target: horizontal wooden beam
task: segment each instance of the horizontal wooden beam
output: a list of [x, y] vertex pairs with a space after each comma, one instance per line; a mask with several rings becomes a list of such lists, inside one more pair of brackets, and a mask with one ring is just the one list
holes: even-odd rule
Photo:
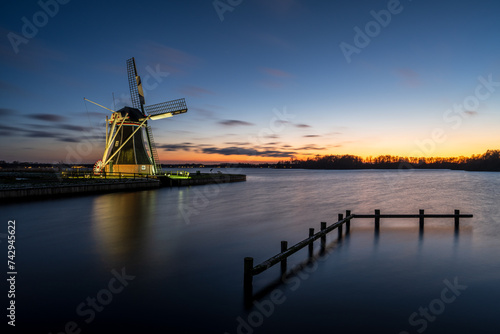
[[453, 214], [426, 214], [422, 215], [418, 214], [382, 214], [378, 215], [372, 214], [355, 214], [354, 213], [353, 218], [377, 218], [375, 217], [384, 218], [418, 218], [422, 217], [427, 218], [453, 218], [457, 217], [462, 218], [471, 218], [474, 216], [471, 214], [457, 214], [459, 215]]
[[318, 232], [312, 236], [292, 246], [285, 251], [278, 254], [272, 257], [258, 265], [253, 268], [252, 273], [253, 275], [257, 275], [285, 259], [316, 240], [321, 237], [325, 235], [333, 230], [338, 227], [354, 218], [354, 215], [350, 215], [345, 218], [329, 226], [325, 229]]

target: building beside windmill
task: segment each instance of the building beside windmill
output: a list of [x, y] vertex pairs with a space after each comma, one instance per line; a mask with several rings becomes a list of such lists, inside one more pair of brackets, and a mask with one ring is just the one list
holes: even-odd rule
[[128, 79], [133, 107], [125, 107], [117, 111], [112, 111], [111, 117], [106, 117], [106, 137], [103, 158], [94, 164], [94, 174], [100, 174], [104, 171], [108, 173], [142, 174], [157, 175], [161, 173], [161, 166], [154, 141], [152, 131], [147, 121], [166, 118], [187, 112], [186, 100], [184, 98], [152, 105], [146, 106], [140, 77], [138, 76], [134, 58], [129, 58], [127, 62]]

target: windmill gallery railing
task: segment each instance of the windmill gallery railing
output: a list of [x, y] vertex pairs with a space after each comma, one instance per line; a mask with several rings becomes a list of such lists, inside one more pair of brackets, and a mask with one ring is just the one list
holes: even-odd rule
[[93, 171], [63, 171], [60, 175], [64, 178], [79, 178], [102, 179], [148, 179], [153, 177], [147, 174], [134, 173], [118, 172], [107, 172], [96, 175]]
[[379, 231], [381, 218], [419, 218], [419, 227], [422, 232], [425, 218], [454, 218], [455, 231], [459, 229], [459, 224], [460, 218], [472, 218], [473, 214], [461, 214], [459, 210], [455, 210], [453, 214], [425, 214], [423, 210], [419, 210], [419, 214], [381, 214], [379, 210], [375, 210], [375, 214], [352, 214], [350, 210], [347, 210], [345, 219], [343, 214], [338, 214], [338, 221], [327, 227], [327, 222], [321, 222], [321, 230], [314, 234], [314, 228], [309, 228], [309, 237], [301, 241], [289, 248], [287, 241], [281, 241], [281, 252], [254, 267], [254, 259], [251, 257], [244, 257], [244, 286], [246, 294], [252, 292], [253, 277], [265, 271], [275, 265], [281, 262], [281, 276], [286, 275], [287, 271], [287, 258], [307, 246], [309, 247], [309, 258], [313, 258], [314, 246], [314, 241], [321, 238], [321, 250], [324, 251], [326, 243], [326, 235], [337, 228], [339, 240], [342, 236], [343, 230], [343, 225], [346, 225], [346, 234], [350, 233], [350, 224], [352, 219], [357, 218], [374, 218], [375, 231]]

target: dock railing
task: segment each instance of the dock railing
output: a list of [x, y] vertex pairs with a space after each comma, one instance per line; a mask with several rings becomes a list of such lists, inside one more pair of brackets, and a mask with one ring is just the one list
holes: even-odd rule
[[95, 172], [89, 171], [64, 171], [60, 173], [63, 178], [79, 178], [102, 179], [145, 179], [154, 178], [154, 176], [147, 174], [136, 173], [118, 172], [109, 172], [98, 174], [93, 173]]
[[421, 209], [418, 214], [383, 214], [377, 209], [374, 214], [353, 214], [347, 209], [345, 219], [343, 214], [338, 214], [338, 221], [328, 226], [326, 222], [321, 222], [321, 228], [319, 232], [314, 233], [314, 228], [309, 228], [309, 237], [288, 248], [288, 241], [281, 241], [281, 252], [274, 256], [255, 266], [253, 257], [244, 257], [244, 288], [246, 294], [252, 293], [253, 277], [260, 274], [275, 265], [281, 262], [281, 275], [284, 276], [287, 272], [287, 258], [307, 246], [309, 246], [309, 258], [313, 258], [314, 246], [314, 241], [321, 238], [321, 250], [324, 251], [326, 243], [326, 235], [330, 232], [336, 229], [338, 230], [338, 238], [341, 239], [343, 232], [343, 225], [346, 225], [346, 234], [350, 233], [350, 224], [352, 219], [357, 218], [374, 218], [375, 231], [379, 231], [380, 227], [380, 220], [383, 218], [395, 218], [400, 219], [415, 218], [419, 218], [419, 228], [423, 231], [425, 218], [454, 218], [455, 231], [459, 229], [460, 218], [472, 218], [473, 214], [461, 214], [459, 210], [455, 210], [453, 214], [427, 214]]

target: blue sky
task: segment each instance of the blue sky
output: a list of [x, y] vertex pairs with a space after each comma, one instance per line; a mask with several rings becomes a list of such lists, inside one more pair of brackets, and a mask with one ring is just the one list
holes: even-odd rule
[[[0, 121], [0, 160], [78, 163], [91, 163], [102, 157], [105, 110], [83, 101], [84, 96], [111, 109], [130, 104], [125, 59], [135, 57], [139, 73], [146, 84], [146, 103], [150, 104], [185, 97], [190, 111], [186, 114], [151, 122], [162, 162], [274, 161], [328, 154], [427, 156], [465, 156], [500, 147], [500, 46], [498, 42], [500, 2], [492, 1], [352, 1], [245, 0], [195, 1], [70, 1], [42, 1], [4, 2], [0, 17]], [[340, 45], [348, 45], [357, 51], [346, 56]]]

